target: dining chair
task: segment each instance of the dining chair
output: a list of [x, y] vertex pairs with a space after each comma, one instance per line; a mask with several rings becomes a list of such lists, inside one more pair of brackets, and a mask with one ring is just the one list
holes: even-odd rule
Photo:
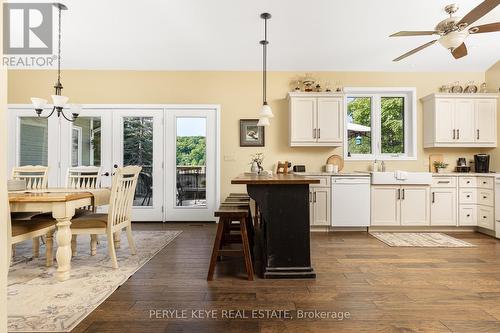
[[49, 168], [45, 166], [36, 165], [38, 166], [27, 165], [29, 166], [14, 167], [12, 171], [12, 179], [19, 180], [26, 180], [26, 190], [43, 189], [47, 188], [48, 184], [48, 172]]
[[[13, 167], [12, 174], [11, 178], [15, 180], [24, 180], [26, 183], [26, 189], [29, 190], [40, 189], [44, 189], [48, 187], [48, 174], [49, 168], [46, 166], [40, 166], [26, 165], [28, 166]], [[41, 212], [26, 212], [24, 213], [15, 213], [14, 215], [15, 219], [22, 220], [28, 220]], [[38, 257], [39, 253], [40, 241], [40, 237], [33, 237], [33, 256]]]
[[[66, 188], [77, 189], [92, 189], [99, 188], [101, 184], [101, 167], [91, 166], [80, 166], [76, 167], [72, 167], [68, 168], [67, 172], [66, 183]], [[75, 218], [87, 214], [96, 212], [96, 207], [91, 206], [76, 209], [75, 214]], [[77, 256], [77, 235], [73, 235], [71, 243], [72, 252], [72, 256]], [[98, 237], [96, 235], [92, 237]]]
[[91, 235], [91, 254], [95, 256], [97, 244], [97, 239], [94, 235], [103, 234], [107, 234], [107, 243], [109, 255], [112, 261], [113, 268], [118, 268], [118, 264], [116, 256], [114, 237], [114, 232], [120, 232], [126, 227], [127, 236], [130, 249], [132, 254], [136, 255], [136, 248], [132, 233], [131, 219], [133, 202], [139, 174], [142, 168], [138, 166], [126, 166], [128, 167], [118, 168], [113, 176], [109, 208], [107, 214], [88, 214], [72, 219], [71, 231], [75, 235], [87, 234]]
[[45, 235], [46, 251], [46, 266], [49, 267], [53, 265], [53, 235], [56, 229], [56, 225], [55, 220], [38, 218], [31, 220], [16, 220], [11, 218], [9, 203], [7, 206], [7, 220], [8, 250], [7, 271], [11, 264], [14, 251], [14, 245], [27, 240], [38, 238]]

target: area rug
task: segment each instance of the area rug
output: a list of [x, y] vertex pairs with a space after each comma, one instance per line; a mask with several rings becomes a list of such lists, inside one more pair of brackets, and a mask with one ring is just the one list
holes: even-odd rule
[[89, 247], [90, 240], [89, 236], [78, 236], [78, 255], [72, 259], [72, 267], [70, 280], [63, 282], [57, 282], [54, 275], [55, 267], [45, 268], [45, 249], [42, 245], [39, 258], [30, 260], [31, 242], [19, 243], [16, 248], [15, 264], [10, 267], [8, 278], [8, 295], [7, 299], [8, 317], [8, 332], [69, 332], [109, 296], [132, 275], [181, 233], [181, 231], [165, 231], [134, 231], [134, 237], [137, 248], [136, 256], [131, 255], [125, 234], [122, 235], [121, 248], [117, 250], [119, 269], [113, 270], [107, 252], [106, 236], [99, 236], [99, 243], [96, 256], [90, 256]]
[[442, 233], [399, 233], [377, 232], [370, 233], [370, 234], [391, 247], [454, 247], [452, 248], [461, 247], [474, 247], [475, 245], [467, 242], [447, 235]]

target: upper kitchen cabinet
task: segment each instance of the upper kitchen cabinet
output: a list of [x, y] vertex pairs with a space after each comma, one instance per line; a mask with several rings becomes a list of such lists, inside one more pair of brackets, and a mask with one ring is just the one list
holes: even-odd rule
[[289, 101], [290, 141], [290, 146], [294, 147], [303, 146], [341, 146], [343, 143], [343, 127], [344, 123], [343, 100], [343, 95], [328, 93], [289, 93], [288, 97]]
[[485, 94], [432, 94], [422, 98], [424, 114], [424, 148], [439, 147], [497, 147], [497, 123], [496, 118], [498, 94], [483, 93]]

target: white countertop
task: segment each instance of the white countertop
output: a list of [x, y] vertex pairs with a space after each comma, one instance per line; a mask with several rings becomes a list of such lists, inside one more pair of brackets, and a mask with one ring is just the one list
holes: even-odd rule
[[443, 173], [432, 173], [433, 178], [434, 177], [445, 176], [470, 176], [489, 177], [494, 177], [498, 174], [496, 173], [479, 173], [471, 172], [467, 173], [453, 172], [447, 172]]

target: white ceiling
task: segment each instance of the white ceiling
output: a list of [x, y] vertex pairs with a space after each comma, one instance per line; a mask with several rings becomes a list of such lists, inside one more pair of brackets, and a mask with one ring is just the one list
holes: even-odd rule
[[[260, 70], [262, 52], [258, 41], [263, 38], [263, 22], [259, 17], [260, 12], [269, 11], [273, 16], [269, 23], [269, 70], [366, 71], [484, 71], [500, 59], [500, 32], [469, 36], [467, 42], [469, 56], [456, 61], [447, 50], [436, 44], [398, 63], [390, 61], [405, 52], [435, 38], [434, 36], [388, 38], [391, 33], [402, 30], [430, 30], [448, 15], [442, 10], [451, 0], [206, 0], [62, 0], [70, 9], [63, 14], [63, 68], [162, 70]], [[456, 15], [463, 16], [483, 0], [457, 0], [461, 8]], [[473, 25], [500, 21], [500, 6], [499, 6]]]

